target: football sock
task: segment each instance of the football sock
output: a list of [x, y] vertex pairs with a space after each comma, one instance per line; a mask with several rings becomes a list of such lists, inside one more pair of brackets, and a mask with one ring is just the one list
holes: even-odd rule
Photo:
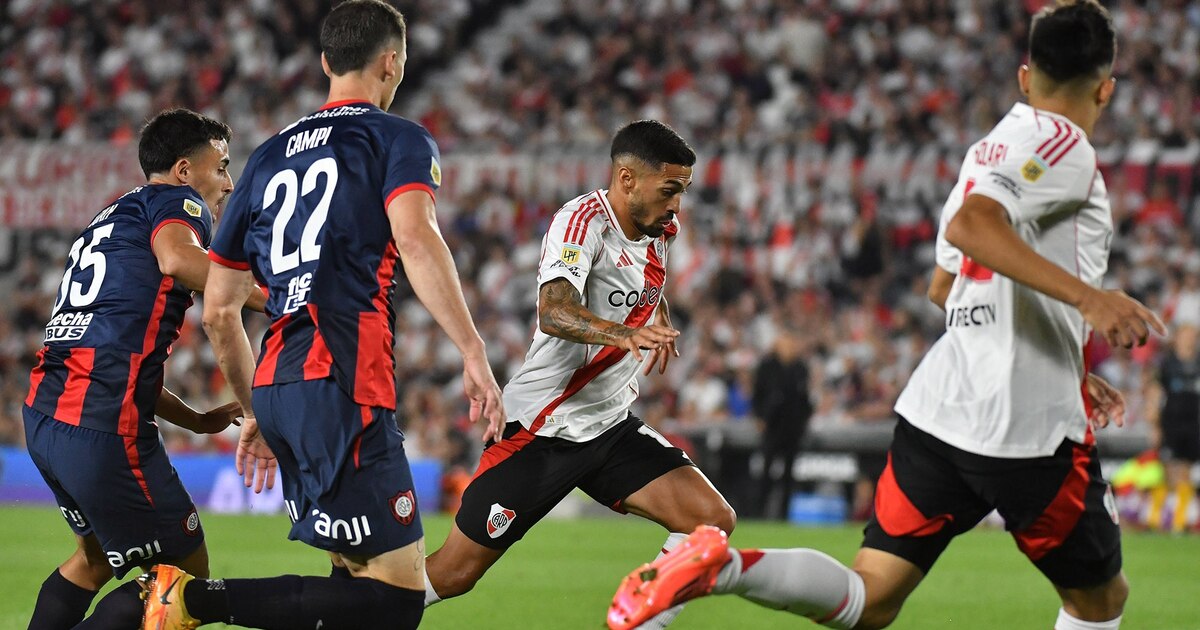
[[1178, 484], [1175, 491], [1176, 499], [1175, 507], [1170, 530], [1175, 533], [1182, 533], [1186, 530], [1188, 522], [1190, 503], [1195, 499], [1195, 491], [1190, 482], [1191, 481], [1184, 481]]
[[764, 550], [731, 550], [731, 560], [720, 570], [713, 593], [732, 593], [769, 608], [786, 611], [811, 619], [817, 623], [832, 628], [849, 629], [857, 624], [865, 606], [865, 587], [862, 577], [826, 554], [810, 549], [768, 549]]
[[[683, 605], [681, 604], [663, 611], [640, 626], [638, 630], [661, 630], [667, 627], [678, 615], [683, 610]], [[680, 544], [687, 536], [687, 534], [672, 532], [668, 537], [664, 543], [660, 552], [656, 558], [660, 558]]]
[[425, 592], [424, 605], [426, 608], [443, 600], [441, 598], [436, 592], [430, 581], [428, 574], [428, 566], [427, 564], [424, 572], [425, 588]]
[[1147, 511], [1147, 515], [1146, 519], [1147, 527], [1153, 530], [1159, 530], [1163, 528], [1163, 519], [1165, 506], [1169, 492], [1168, 488], [1164, 485], [1160, 485], [1153, 488], [1150, 493], [1150, 504]]
[[142, 588], [136, 580], [131, 580], [112, 591], [98, 602], [93, 613], [80, 623], [74, 626], [74, 630], [107, 630], [135, 628], [141, 623], [144, 610], [144, 603], [140, 596]]
[[83, 619], [97, 591], [92, 591], [79, 586], [66, 579], [57, 568], [45, 579], [39, 592], [28, 630], [52, 630], [72, 628]]
[[1090, 622], [1077, 619], [1067, 613], [1064, 609], [1060, 608], [1058, 616], [1054, 626], [1055, 630], [1116, 630], [1120, 627], [1121, 617], [1106, 621], [1098, 622]]
[[220, 622], [270, 630], [320, 627], [324, 630], [353, 630], [359, 628], [394, 628], [401, 630], [416, 628], [422, 616], [424, 592], [400, 588], [369, 578], [348, 579], [288, 575], [271, 578], [211, 580], [193, 580], [184, 590], [186, 608], [191, 615], [203, 623]]

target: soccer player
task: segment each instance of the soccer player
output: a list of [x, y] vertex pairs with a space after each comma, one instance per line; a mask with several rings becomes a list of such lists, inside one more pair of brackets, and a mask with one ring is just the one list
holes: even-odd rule
[[[1181, 325], [1175, 331], [1170, 347], [1163, 358], [1158, 370], [1158, 386], [1162, 392], [1163, 403], [1157, 419], [1161, 445], [1159, 451], [1166, 465], [1167, 486], [1154, 490], [1148, 524], [1155, 529], [1163, 528], [1179, 534], [1186, 530], [1191, 502], [1195, 499], [1195, 491], [1190, 478], [1191, 470], [1200, 459], [1200, 346], [1195, 326]], [[1164, 523], [1168, 491], [1174, 491], [1174, 507], [1170, 521]]]
[[[203, 289], [207, 273], [206, 253], [215, 217], [234, 186], [227, 170], [230, 129], [224, 124], [191, 111], [180, 109], [160, 113], [141, 130], [138, 159], [148, 181], [100, 211], [72, 245], [23, 410], [28, 450], [75, 535], [78, 549], [42, 583], [29, 628], [36, 629], [70, 628], [81, 621], [97, 591], [113, 577], [121, 578], [133, 567], [148, 567], [162, 559], [175, 562], [202, 576], [208, 573], [208, 558], [202, 529], [193, 502], [174, 471], [159, 439], [155, 415], [198, 433], [219, 433], [242, 413], [236, 402], [201, 414], [163, 387], [163, 366], [195, 292]], [[250, 297], [250, 306], [262, 309], [262, 294]], [[136, 582], [121, 587], [136, 593]]]
[[[347, 0], [330, 11], [321, 28], [322, 67], [331, 80], [327, 105], [282, 130], [252, 153], [212, 249], [204, 319], [221, 367], [247, 414], [238, 448], [238, 466], [257, 489], [272, 482], [276, 464], [281, 472], [287, 509], [293, 523], [289, 537], [330, 553], [335, 568], [331, 577], [287, 576], [257, 579], [201, 580], [162, 564], [149, 575], [144, 628], [191, 628], [214, 621], [260, 628], [416, 628], [424, 610], [424, 542], [413, 484], [396, 419], [393, 294], [398, 260], [402, 260], [414, 291], [464, 355], [463, 380], [473, 419], [488, 418], [486, 437], [499, 437], [503, 415], [501, 396], [461, 290], [454, 262], [437, 226], [433, 196], [441, 180], [437, 146], [425, 128], [386, 112], [404, 75], [406, 44], [404, 16], [380, 0]], [[270, 290], [267, 311], [272, 320], [256, 367], [237, 306], [254, 288], [255, 277]]]
[[663, 548], [671, 549], [699, 524], [715, 525], [727, 531], [735, 525], [734, 511], [686, 456], [628, 410], [638, 394], [636, 375], [650, 349], [644, 372], [664, 372], [675, 350], [678, 331], [673, 330], [664, 292], [667, 251], [679, 228], [681, 197], [691, 183], [695, 152], [669, 127], [652, 119], [631, 123], [616, 132], [611, 146], [612, 176], [609, 189], [586, 193], [567, 203], [556, 213], [544, 239], [538, 275], [538, 327], [524, 364], [503, 390], [508, 419], [503, 439], [485, 449], [445, 544], [427, 559], [427, 604], [466, 593], [499, 558], [576, 486], [615, 511], [632, 513], [660, 524], [672, 532]]
[[1089, 372], [1085, 341], [1093, 330], [1114, 347], [1145, 343], [1150, 329], [1164, 333], [1158, 317], [1119, 291], [1100, 291], [1113, 230], [1108, 198], [1088, 136], [1112, 95], [1115, 37], [1110, 16], [1095, 0], [1082, 0], [1049, 7], [1032, 18], [1028, 67], [1019, 69], [1019, 83], [1030, 104], [1017, 103], [989, 134], [970, 148], [943, 214], [948, 218], [939, 238], [933, 297], [945, 296], [947, 330], [918, 367], [896, 405], [900, 418], [878, 488], [874, 513], [851, 571], [821, 552], [805, 549], [727, 551], [724, 534], [711, 528], [696, 532], [675, 552], [625, 578], [608, 613], [611, 628], [630, 628], [664, 607], [706, 592], [730, 593], [837, 628], [887, 627], [953, 537], [972, 528], [994, 508], [1000, 511], [1019, 548], [1052, 583], [1062, 600], [1056, 630], [1117, 629], [1129, 589], [1122, 571], [1119, 531], [1111, 490], [1101, 476], [1092, 429], [1123, 422], [1122, 395]]

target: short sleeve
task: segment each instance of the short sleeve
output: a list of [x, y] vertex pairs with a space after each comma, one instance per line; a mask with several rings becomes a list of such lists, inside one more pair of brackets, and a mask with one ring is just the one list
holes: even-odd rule
[[403, 119], [388, 149], [385, 159], [387, 164], [383, 187], [381, 193], [385, 209], [395, 197], [404, 192], [412, 190], [424, 190], [433, 198], [442, 178], [439, 149], [432, 137], [421, 125]]
[[212, 213], [198, 193], [188, 186], [179, 186], [174, 190], [157, 194], [151, 199], [147, 210], [151, 231], [151, 244], [160, 229], [170, 223], [180, 223], [191, 229], [202, 246], [208, 247], [212, 236]]
[[970, 194], [981, 194], [998, 202], [1004, 207], [1014, 225], [1034, 221], [1050, 213], [1060, 211], [1062, 203], [1083, 202], [1088, 198], [1096, 166], [1095, 153], [1081, 131], [1055, 121], [1055, 130], [1035, 136], [1029, 141], [1010, 150], [998, 165], [975, 182]]
[[244, 172], [245, 185], [236, 187], [226, 206], [209, 251], [210, 260], [227, 267], [240, 270], [249, 270], [248, 256], [245, 250], [245, 242], [249, 224], [251, 187], [249, 183], [250, 178], [245, 176], [251, 171], [248, 167]]
[[538, 279], [539, 286], [556, 279], [565, 278], [582, 294], [593, 262], [597, 257], [602, 246], [601, 234], [604, 222], [600, 215], [603, 211], [598, 204], [583, 204], [573, 211], [563, 210], [556, 214], [544, 239], [541, 260], [539, 264]]

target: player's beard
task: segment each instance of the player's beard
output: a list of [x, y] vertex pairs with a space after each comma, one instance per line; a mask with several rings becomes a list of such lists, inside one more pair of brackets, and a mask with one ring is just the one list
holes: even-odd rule
[[630, 217], [638, 231], [647, 236], [654, 238], [660, 237], [665, 231], [665, 227], [659, 222], [664, 219], [649, 216], [651, 213], [645, 204], [637, 200], [631, 199], [628, 204]]

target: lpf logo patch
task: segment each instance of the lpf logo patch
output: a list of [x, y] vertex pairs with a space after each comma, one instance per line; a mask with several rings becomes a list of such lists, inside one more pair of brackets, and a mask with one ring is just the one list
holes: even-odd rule
[[577, 264], [580, 258], [581, 250], [578, 246], [570, 245], [564, 245], [559, 258], [567, 265], [572, 265]]
[[185, 199], [183, 204], [185, 212], [191, 216], [196, 217], [200, 217], [202, 214], [202, 207], [197, 203], [189, 199]]
[[393, 497], [389, 501], [392, 515], [399, 523], [406, 526], [410, 525], [416, 513], [416, 502], [412, 489], [400, 493]]
[[487, 531], [490, 538], [494, 539], [498, 538], [505, 533], [515, 519], [516, 515], [514, 511], [504, 507], [497, 503], [492, 503], [491, 510], [487, 523]]
[[1043, 160], [1039, 156], [1035, 155], [1025, 163], [1021, 170], [1022, 175], [1024, 179], [1030, 182], [1036, 182], [1049, 168]]
[[197, 536], [200, 530], [200, 522], [198, 514], [194, 506], [189, 514], [183, 521], [182, 526], [183, 524], [184, 533], [189, 536]]

